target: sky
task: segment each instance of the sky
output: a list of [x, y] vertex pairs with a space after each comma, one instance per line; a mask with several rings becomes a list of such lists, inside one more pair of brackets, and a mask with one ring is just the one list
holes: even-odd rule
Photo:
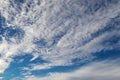
[[1, 0], [0, 3], [0, 80], [119, 80], [120, 78], [120, 20], [120, 0]]

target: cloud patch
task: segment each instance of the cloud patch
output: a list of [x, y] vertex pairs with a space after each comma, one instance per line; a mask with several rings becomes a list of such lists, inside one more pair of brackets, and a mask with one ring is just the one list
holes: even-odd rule
[[88, 64], [87, 65], [80, 68], [76, 70], [71, 72], [61, 73], [56, 73], [58, 72], [54, 73], [49, 73], [49, 75], [42, 78], [37, 77], [33, 76], [29, 77], [31, 76], [26, 76], [26, 80], [90, 80], [88, 79], [97, 80], [111, 80], [116, 79], [114, 80], [119, 80], [120, 76], [120, 67], [119, 69], [120, 64], [117, 62], [120, 60], [105, 60], [107, 61], [95, 62]]
[[[61, 1], [55, 0], [46, 0], [48, 1], [43, 0], [39, 1], [40, 0], [31, 1], [33, 0], [25, 0], [27, 1], [20, 0], [14, 1], [16, 0], [5, 0], [7, 1], [2, 0], [0, 3], [0, 11], [2, 16], [0, 18], [1, 19], [0, 23], [0, 31], [4, 31], [1, 28], [5, 27], [9, 28], [8, 31], [4, 32], [5, 35], [0, 35], [0, 36], [3, 40], [0, 44], [0, 55], [1, 53], [0, 59], [2, 62], [0, 65], [4, 65], [7, 67], [0, 66], [1, 72], [3, 72], [8, 66], [13, 59], [14, 56], [25, 54], [31, 54], [36, 57], [34, 58], [42, 57], [43, 60], [48, 61], [48, 63], [42, 64], [43, 65], [39, 64], [32, 65], [32, 70], [48, 69], [54, 66], [64, 66], [75, 65], [73, 64], [75, 63], [71, 61], [77, 58], [82, 59], [91, 58], [92, 55], [103, 50], [105, 51], [108, 50], [120, 49], [119, 47], [120, 43], [120, 27], [119, 29], [120, 23], [119, 25], [120, 17], [120, 2], [117, 0], [95, 0], [91, 1], [87, 0], [59, 0]], [[8, 61], [3, 61], [6, 60]]]

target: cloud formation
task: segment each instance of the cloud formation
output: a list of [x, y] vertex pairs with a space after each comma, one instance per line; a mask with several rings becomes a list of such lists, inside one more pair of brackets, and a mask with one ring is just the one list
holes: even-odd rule
[[[27, 67], [27, 70], [36, 70], [47, 69], [56, 66], [65, 66], [74, 65], [74, 64], [73, 60], [77, 58], [82, 59], [82, 60], [91, 58], [92, 55], [98, 52], [103, 51], [116, 49], [120, 49], [120, 23], [119, 25], [120, 19], [120, 1], [118, 0], [91, 0], [93, 1], [87, 0], [34, 0], [36, 1], [28, 0], [24, 0], [26, 1], [20, 0], [1, 0], [0, 5], [0, 29], [2, 29], [0, 35], [1, 40], [0, 41], [0, 66], [0, 73], [4, 72], [6, 68], [8, 68], [10, 63], [12, 62], [14, 56], [16, 56], [26, 54], [31, 54], [35, 57], [31, 59], [31, 61], [36, 59], [36, 58], [40, 57], [44, 60], [48, 62], [41, 65], [42, 64], [29, 64], [32, 68]], [[65, 75], [69, 77], [69, 73], [63, 74], [65, 73], [61, 73], [61, 77]], [[90, 67], [89, 69], [88, 67], [88, 71], [86, 74], [90, 73], [92, 67]], [[77, 71], [70, 73], [70, 75], [75, 73], [75, 74], [79, 73], [79, 69], [77, 73]], [[93, 77], [97, 76], [99, 77], [101, 75], [97, 75], [93, 74]], [[57, 75], [60, 73], [56, 73], [55, 75]], [[80, 68], [80, 72], [81, 74], [81, 70]], [[97, 65], [101, 65], [101, 62], [100, 64]], [[53, 75], [54, 77], [54, 74], [50, 74]], [[111, 74], [108, 75], [111, 76]]]
[[120, 78], [120, 67], [119, 69], [120, 64], [117, 62], [120, 60], [112, 60], [108, 61], [94, 62], [92, 63], [87, 65], [76, 70], [71, 72], [61, 73], [49, 73], [49, 75], [45, 77], [41, 78], [33, 76], [26, 76], [26, 80], [90, 80], [88, 79], [97, 80], [114, 80], [112, 79], [119, 80]]

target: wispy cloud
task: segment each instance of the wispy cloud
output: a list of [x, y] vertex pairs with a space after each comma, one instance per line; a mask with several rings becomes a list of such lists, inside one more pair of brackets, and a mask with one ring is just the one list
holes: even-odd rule
[[[11, 37], [7, 40], [6, 37], [8, 37], [6, 34], [7, 30], [3, 33], [5, 34], [0, 34], [1, 38], [3, 39], [1, 43], [0, 44], [0, 54], [1, 54], [0, 58], [1, 62], [0, 65], [4, 65], [0, 67], [1, 71], [0, 72], [3, 72], [9, 65], [12, 60], [12, 57], [18, 55], [26, 54], [31, 54], [35, 56], [31, 61], [37, 58], [38, 57], [43, 57], [41, 58], [49, 62], [41, 65], [37, 64], [34, 65], [32, 64], [32, 70], [48, 69], [54, 66], [62, 66], [75, 64], [71, 60], [78, 58], [83, 59], [91, 57], [92, 54], [104, 50], [119, 49], [120, 41], [120, 27], [119, 29], [120, 24], [118, 24], [120, 20], [119, 14], [120, 12], [120, 2], [117, 0], [91, 0], [93, 1], [85, 0], [65, 0], [45, 0], [40, 0], [42, 1], [37, 0], [33, 1], [31, 0], [27, 0], [24, 2], [20, 2], [9, 0], [5, 0], [7, 1], [2, 0], [0, 3], [0, 8], [1, 14], [5, 19], [5, 24], [0, 26], [14, 29], [18, 28], [24, 32], [24, 33], [19, 43], [16, 40], [20, 39], [15, 35], [21, 36], [22, 32], [18, 33]], [[114, 36], [119, 39], [114, 40], [112, 41], [116, 41], [115, 44], [114, 43], [113, 45], [111, 41], [108, 40], [113, 40], [110, 38], [115, 38]], [[76, 71], [72, 73], [69, 74], [74, 74], [80, 73]], [[68, 74], [61, 73], [63, 76]], [[7, 33], [11, 35], [15, 33]], [[81, 70], [80, 68], [80, 72], [81, 74]], [[96, 75], [92, 75], [93, 77]], [[90, 71], [90, 69], [87, 70]], [[102, 63], [98, 64], [99, 65]], [[87, 74], [90, 72], [86, 73]], [[60, 73], [56, 74], [57, 75]]]
[[26, 76], [26, 80], [90, 80], [88, 79], [97, 80], [111, 80], [116, 79], [114, 80], [119, 80], [120, 76], [120, 67], [119, 69], [120, 64], [117, 62], [120, 60], [105, 60], [107, 61], [95, 62], [92, 63], [82, 67], [76, 70], [71, 72], [61, 73], [49, 73], [49, 75], [41, 78], [40, 77], [30, 76]]

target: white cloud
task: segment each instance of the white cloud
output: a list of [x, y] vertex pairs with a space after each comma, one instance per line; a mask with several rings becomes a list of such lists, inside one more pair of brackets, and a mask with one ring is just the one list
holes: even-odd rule
[[[12, 58], [12, 56], [20, 55], [24, 53], [29, 53], [34, 52], [38, 54], [33, 53], [35, 57], [30, 60], [33, 60], [41, 55], [43, 59], [50, 62], [51, 63], [40, 65], [35, 65], [33, 66], [33, 70], [38, 69], [42, 69], [49, 68], [53, 66], [58, 66], [71, 65], [72, 63], [72, 59], [89, 57], [92, 53], [98, 52], [102, 50], [107, 50], [112, 49], [100, 43], [105, 39], [105, 37], [109, 36], [111, 37], [115, 35], [120, 35], [120, 34], [115, 33], [119, 30], [116, 30], [109, 32], [102, 33], [98, 36], [95, 37], [91, 35], [93, 34], [100, 30], [104, 29], [111, 19], [112, 18], [116, 17], [120, 11], [120, 4], [119, 2], [115, 4], [113, 3], [109, 3], [105, 5], [108, 7], [102, 8], [101, 8], [96, 12], [93, 14], [88, 13], [90, 14], [85, 13], [85, 10], [88, 9], [89, 5], [93, 6], [97, 1], [95, 0], [96, 2], [93, 1], [89, 2], [88, 0], [88, 5], [84, 3], [84, 0], [79, 1], [75, 0], [76, 1], [70, 0], [50, 0], [44, 1], [46, 0], [41, 0], [41, 4], [37, 6], [37, 0], [33, 1], [29, 0], [24, 3], [20, 5], [14, 3], [12, 7], [11, 4], [9, 0], [4, 1], [2, 0], [2, 4], [0, 1], [0, 9], [1, 13], [6, 19], [6, 26], [11, 26], [15, 28], [14, 26], [18, 26], [20, 28], [24, 30], [25, 34], [23, 38], [20, 43], [16, 43], [15, 39], [10, 39], [13, 41], [10, 43], [6, 42], [8, 41], [3, 41], [0, 45], [0, 52], [2, 55], [2, 59]], [[35, 40], [40, 40], [45, 38], [46, 44], [43, 48], [39, 47], [35, 44], [34, 43]], [[27, 7], [29, 6], [26, 4], [30, 4], [31, 7]], [[4, 64], [10, 64], [10, 62], [8, 62]], [[56, 39], [56, 38], [60, 38], [61, 39]], [[4, 71], [6, 68], [5, 69], [2, 68]], [[17, 8], [20, 7], [21, 9]], [[114, 48], [113, 46], [110, 47]]]
[[109, 60], [107, 61], [95, 62], [82, 67], [76, 70], [71, 72], [59, 73], [60, 72], [55, 73], [51, 73], [47, 76], [40, 78], [41, 77], [30, 76], [26, 76], [26, 80], [91, 80], [89, 79], [96, 80], [114, 80], [112, 79], [117, 80], [119, 80], [120, 78], [120, 70], [119, 65], [120, 67], [119, 60], [112, 60], [114, 61]]
[[[7, 67], [8, 69], [9, 64], [11, 60], [12, 59], [5, 59], [7, 60], [3, 59], [0, 59], [0, 73], [4, 73], [4, 71]], [[8, 60], [10, 61], [7, 61]]]

